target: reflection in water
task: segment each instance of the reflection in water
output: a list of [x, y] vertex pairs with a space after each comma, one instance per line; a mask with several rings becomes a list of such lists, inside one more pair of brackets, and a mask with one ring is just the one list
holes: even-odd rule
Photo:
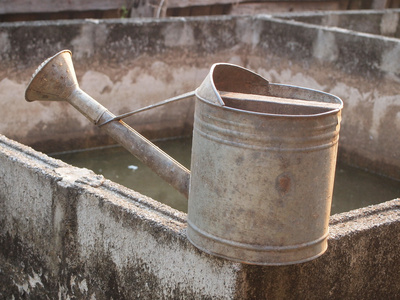
[[350, 211], [350, 210], [384, 202], [392, 199], [400, 198], [400, 182], [369, 173], [362, 170], [339, 163], [338, 164], [336, 170], [335, 183], [332, 202], [331, 214]]
[[[74, 166], [91, 169], [98, 174], [102, 174], [106, 178], [130, 188], [181, 211], [187, 212], [187, 200], [178, 192], [166, 183], [147, 167], [138, 160], [122, 147], [111, 147], [105, 148], [75, 152], [64, 154], [53, 155], [53, 157], [58, 158]], [[336, 170], [336, 174], [334, 192], [332, 204], [332, 214], [343, 212], [362, 207], [387, 201], [400, 197], [400, 182], [377, 176], [349, 166], [343, 165], [339, 163]], [[155, 144], [159, 145], [158, 146], [189, 169], [190, 165], [191, 139], [186, 138], [159, 142]]]

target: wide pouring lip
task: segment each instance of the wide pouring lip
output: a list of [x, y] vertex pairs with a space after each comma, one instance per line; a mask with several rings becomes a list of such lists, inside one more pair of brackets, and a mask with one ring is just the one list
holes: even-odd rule
[[210, 71], [202, 83], [196, 90], [195, 94], [200, 99], [213, 105], [230, 110], [237, 110], [245, 113], [275, 116], [294, 117], [309, 117], [337, 113], [343, 108], [343, 103], [341, 99], [331, 94], [312, 89], [289, 85], [271, 83], [266, 79], [260, 75], [247, 69], [233, 64], [225, 63], [217, 63], [211, 66]]
[[67, 95], [69, 95], [79, 86], [77, 80], [72, 61], [72, 52], [69, 50], [62, 50], [47, 59], [35, 70], [27, 87], [25, 93], [25, 98], [28, 102], [37, 101], [64, 101]]

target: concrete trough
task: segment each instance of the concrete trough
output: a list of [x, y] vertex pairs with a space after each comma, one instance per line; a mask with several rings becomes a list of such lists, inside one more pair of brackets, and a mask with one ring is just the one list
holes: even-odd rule
[[[397, 38], [345, 29], [299, 17], [259, 15], [261, 16], [186, 18], [159, 20], [88, 20], [0, 24], [0, 93], [1, 97], [0, 150], [0, 298], [26, 298], [165, 299], [183, 298], [198, 299], [332, 299], [355, 298], [371, 299], [400, 297], [399, 278], [400, 255], [398, 251], [400, 219], [399, 199], [331, 217], [328, 252], [321, 257], [308, 263], [282, 267], [265, 267], [245, 265], [213, 257], [199, 251], [186, 240], [186, 215], [86, 170], [73, 167], [36, 151], [52, 152], [110, 144], [110, 140], [66, 104], [24, 102], [24, 91], [35, 68], [46, 58], [63, 49], [72, 49], [78, 79], [82, 88], [116, 113], [122, 113], [196, 88], [204, 78], [213, 62], [228, 62], [238, 64], [258, 72], [273, 82], [297, 85], [330, 92], [342, 98], [345, 103], [339, 147], [339, 160], [400, 180], [400, 141], [396, 137], [400, 129], [400, 98], [397, 87], [400, 80], [400, 42]], [[151, 138], [191, 135], [194, 102], [190, 100], [128, 119], [128, 123]], [[384, 16], [388, 11], [371, 11], [371, 15]], [[391, 14], [398, 15], [400, 10], [391, 10]]]

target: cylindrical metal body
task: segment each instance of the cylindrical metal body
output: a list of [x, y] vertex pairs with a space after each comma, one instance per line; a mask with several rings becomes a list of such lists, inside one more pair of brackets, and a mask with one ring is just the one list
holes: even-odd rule
[[338, 104], [336, 109], [307, 113], [307, 108], [297, 115], [285, 114], [285, 108], [278, 114], [274, 113], [265, 102], [253, 112], [251, 105], [245, 109], [217, 105], [197, 95], [193, 136], [190, 189], [188, 211], [188, 238], [195, 246], [208, 253], [240, 262], [264, 265], [282, 265], [304, 262], [317, 257], [324, 253], [327, 247], [328, 226], [333, 188], [342, 103], [340, 99], [332, 95], [312, 90], [284, 85], [269, 84], [269, 95], [284, 98], [292, 98]]

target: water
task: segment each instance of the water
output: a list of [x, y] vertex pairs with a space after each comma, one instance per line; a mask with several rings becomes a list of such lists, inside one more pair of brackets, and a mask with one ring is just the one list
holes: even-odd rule
[[[122, 147], [109, 147], [105, 148], [60, 154], [51, 155], [54, 157], [62, 160], [74, 166], [91, 169], [98, 174], [102, 174], [106, 178], [130, 188], [179, 210], [187, 213], [187, 200], [179, 193], [165, 182]], [[385, 178], [339, 163], [337, 166], [331, 214], [344, 212], [374, 204], [380, 203], [400, 197], [400, 182]], [[171, 140], [159, 142], [155, 143], [162, 149], [188, 168], [190, 168], [191, 138]]]
[[[72, 165], [93, 170], [96, 174], [101, 174], [106, 178], [111, 180], [168, 205], [181, 211], [187, 212], [187, 199], [178, 192], [142, 163], [126, 150], [122, 147], [119, 146], [115, 147], [108, 147], [62, 154], [50, 155]], [[191, 140], [190, 138], [158, 142], [154, 143], [186, 167], [190, 169], [190, 162]]]

